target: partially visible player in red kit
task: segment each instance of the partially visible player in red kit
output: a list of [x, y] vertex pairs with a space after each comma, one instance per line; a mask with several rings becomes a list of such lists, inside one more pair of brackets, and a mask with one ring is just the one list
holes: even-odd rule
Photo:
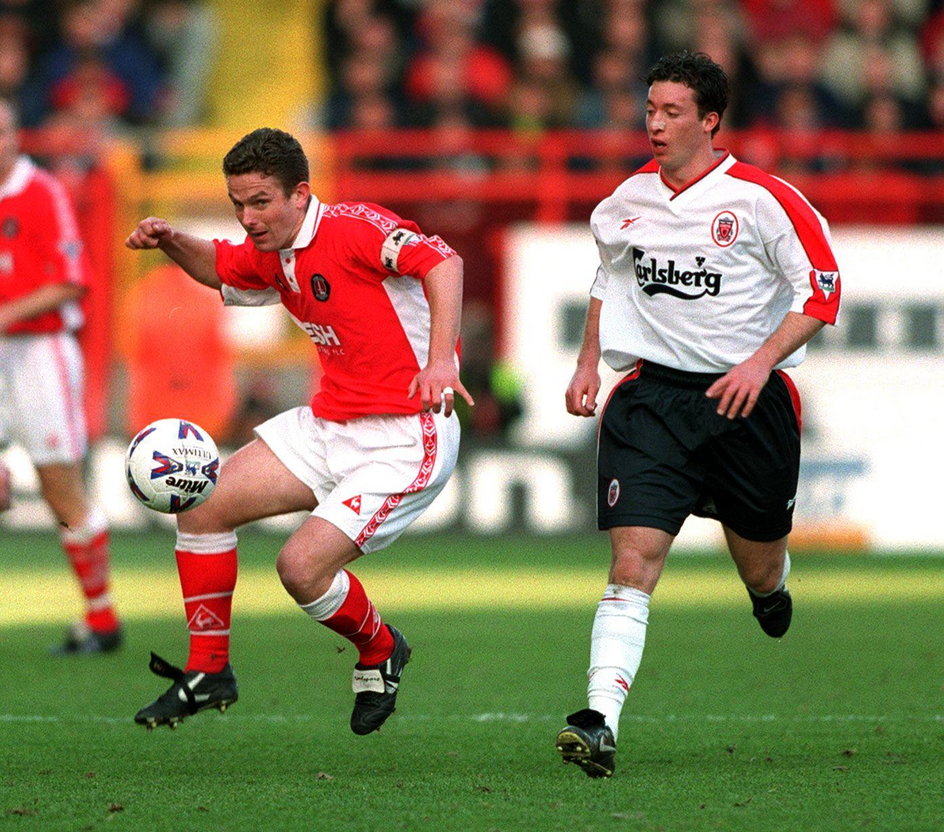
[[[108, 527], [104, 513], [89, 500], [83, 477], [83, 462], [88, 448], [83, 402], [83, 359], [74, 333], [83, 323], [78, 302], [87, 291], [87, 265], [78, 234], [75, 213], [61, 184], [19, 151], [17, 112], [11, 102], [0, 97], [0, 445], [11, 440], [25, 449], [37, 472], [41, 493], [60, 529], [61, 543], [85, 598], [85, 616], [70, 628], [63, 643], [52, 648], [55, 654], [109, 653], [121, 645], [122, 633], [110, 596]], [[0, 512], [10, 505], [10, 474], [0, 463]]]
[[310, 617], [352, 642], [360, 653], [353, 675], [354, 704], [350, 728], [359, 735], [377, 730], [395, 709], [400, 676], [412, 652], [401, 632], [383, 622], [358, 579], [345, 567], [356, 558], [388, 546], [429, 506], [453, 472], [459, 447], [459, 424], [453, 408], [456, 393], [473, 404], [458, 375], [458, 341], [462, 299], [463, 261], [447, 244], [380, 206], [361, 203], [322, 204], [310, 191], [308, 161], [297, 139], [279, 129], [261, 128], [240, 139], [222, 161], [228, 194], [247, 236], [241, 245], [196, 238], [153, 216], [141, 221], [125, 243], [132, 249], [161, 249], [198, 282], [220, 290], [225, 303], [254, 306], [281, 302], [317, 347], [324, 374], [310, 405], [289, 410], [256, 427], [256, 437], [223, 464], [217, 489], [206, 503], [178, 517], [176, 556], [190, 634], [190, 656], [183, 670], [152, 656], [151, 670], [174, 680], [168, 691], [137, 714], [134, 721], [147, 727], [175, 723], [207, 707], [223, 710], [237, 698], [236, 680], [229, 662], [231, 603], [237, 575], [237, 526], [263, 518], [302, 510], [312, 512], [282, 548], [275, 563], [284, 588]]

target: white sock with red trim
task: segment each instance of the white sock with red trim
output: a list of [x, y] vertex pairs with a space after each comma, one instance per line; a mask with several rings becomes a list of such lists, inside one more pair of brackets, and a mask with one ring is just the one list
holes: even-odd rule
[[615, 738], [618, 733], [618, 722], [622, 708], [642, 659], [648, 620], [650, 595], [632, 587], [610, 584], [599, 602], [592, 629], [588, 692], [589, 707], [602, 713]]
[[352, 573], [342, 569], [336, 574], [328, 591], [315, 601], [300, 606], [310, 617], [352, 642], [359, 650], [359, 664], [366, 666], [371, 666], [382, 663], [392, 654], [394, 643], [393, 636], [367, 595], [361, 583]]

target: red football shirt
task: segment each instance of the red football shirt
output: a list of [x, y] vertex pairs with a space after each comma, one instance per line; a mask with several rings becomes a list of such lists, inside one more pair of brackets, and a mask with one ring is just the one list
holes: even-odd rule
[[[87, 268], [73, 208], [62, 184], [46, 171], [37, 167], [25, 156], [18, 159], [6, 180], [0, 186], [0, 304], [32, 293], [45, 285], [63, 283], [87, 285]], [[13, 325], [6, 332], [13, 335], [56, 332], [77, 329], [83, 321], [78, 303], [67, 303], [57, 309]]]
[[317, 347], [323, 372], [320, 389], [310, 402], [315, 415], [337, 422], [371, 414], [410, 414], [423, 409], [418, 395], [408, 399], [407, 392], [412, 379], [427, 362], [430, 331], [430, 312], [422, 280], [433, 267], [456, 253], [438, 237], [425, 237], [418, 226], [377, 205], [358, 203], [322, 204], [313, 198], [293, 247], [277, 252], [260, 252], [248, 237], [240, 246], [216, 239], [216, 270], [223, 284], [223, 297], [229, 305], [261, 305], [280, 301]]

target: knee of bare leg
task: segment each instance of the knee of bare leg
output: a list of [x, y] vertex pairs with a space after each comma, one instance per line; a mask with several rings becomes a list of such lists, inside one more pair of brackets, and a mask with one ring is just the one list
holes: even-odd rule
[[305, 567], [304, 559], [291, 546], [286, 545], [279, 553], [276, 563], [276, 568], [281, 582], [290, 595], [297, 598], [306, 592], [308, 580], [308, 571]]
[[226, 521], [225, 506], [215, 503], [211, 499], [192, 509], [177, 515], [178, 530], [185, 533], [194, 534], [211, 534], [234, 531], [234, 526]]

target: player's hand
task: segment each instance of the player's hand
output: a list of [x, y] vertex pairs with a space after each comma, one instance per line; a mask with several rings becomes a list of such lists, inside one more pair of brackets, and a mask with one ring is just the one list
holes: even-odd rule
[[601, 386], [601, 379], [599, 373], [595, 368], [591, 369], [578, 366], [565, 393], [565, 403], [567, 412], [573, 415], [589, 417], [594, 416], [597, 406], [596, 398]]
[[709, 398], [718, 399], [717, 413], [732, 420], [740, 416], [746, 418], [753, 410], [762, 390], [769, 378], [771, 368], [762, 362], [750, 359], [733, 368], [709, 387], [705, 395]]
[[166, 220], [155, 217], [148, 217], [140, 222], [134, 231], [128, 237], [125, 242], [126, 247], [136, 250], [152, 249], [157, 248], [162, 240], [171, 236], [173, 232], [171, 225]]
[[432, 411], [438, 413], [442, 411], [446, 417], [450, 416], [454, 409], [455, 394], [460, 394], [470, 407], [476, 404], [460, 380], [452, 362], [445, 362], [440, 365], [429, 365], [418, 373], [412, 380], [408, 390], [408, 397], [412, 399], [419, 393], [424, 412]]

